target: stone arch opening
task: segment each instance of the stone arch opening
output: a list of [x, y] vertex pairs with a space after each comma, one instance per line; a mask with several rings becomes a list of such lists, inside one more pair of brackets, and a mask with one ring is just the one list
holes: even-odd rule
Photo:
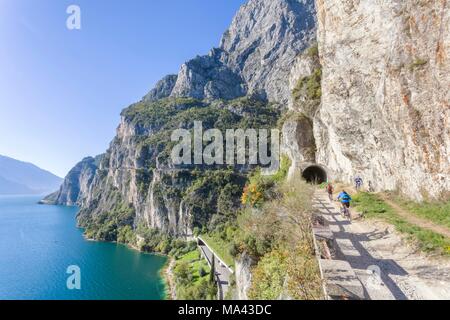
[[312, 165], [303, 170], [302, 177], [309, 183], [317, 184], [321, 184], [328, 181], [328, 179], [327, 172], [320, 166], [316, 165]]

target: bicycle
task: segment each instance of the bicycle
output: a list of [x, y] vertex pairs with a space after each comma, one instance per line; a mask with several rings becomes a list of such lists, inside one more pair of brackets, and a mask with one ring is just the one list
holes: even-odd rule
[[349, 219], [350, 223], [352, 220], [351, 213], [349, 209], [346, 205], [342, 204], [341, 205], [341, 214], [343, 218], [345, 218]]

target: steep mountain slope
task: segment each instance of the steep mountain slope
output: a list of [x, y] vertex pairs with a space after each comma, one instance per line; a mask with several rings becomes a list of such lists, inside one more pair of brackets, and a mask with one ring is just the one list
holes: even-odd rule
[[65, 205], [69, 206], [80, 205], [86, 197], [102, 156], [97, 156], [96, 158], [88, 157], [84, 159], [80, 162], [68, 173], [58, 191], [45, 197], [40, 203], [42, 204]]
[[247, 95], [270, 101], [285, 103], [289, 100], [290, 93], [287, 81], [292, 65], [299, 54], [315, 40], [316, 30], [316, 20], [314, 0], [249, 0], [237, 13], [230, 27], [224, 34], [219, 48], [213, 49], [207, 56], [199, 56], [183, 64], [178, 74], [165, 77], [157, 85], [146, 97], [148, 101], [168, 97], [190, 97], [209, 100], [220, 99], [233, 99]]
[[39, 194], [57, 190], [62, 181], [62, 179], [53, 174], [38, 167], [30, 163], [20, 161], [0, 155], [0, 181], [0, 194]]
[[0, 195], [23, 195], [32, 194], [36, 192], [36, 191], [31, 189], [24, 185], [19, 184], [8, 180], [0, 176]]
[[124, 110], [117, 134], [99, 165], [89, 186], [79, 187], [78, 181], [90, 181], [91, 174], [84, 174], [77, 166], [67, 178], [59, 193], [50, 196], [43, 201], [49, 203], [82, 205], [78, 220], [91, 238], [113, 240], [128, 226], [135, 228], [143, 226], [160, 230], [167, 234], [187, 237], [192, 235], [193, 229], [216, 225], [228, 220], [227, 215], [235, 215], [246, 178], [247, 167], [236, 167], [236, 171], [223, 167], [174, 167], [169, 160], [171, 147], [170, 134], [176, 128], [192, 129], [194, 120], [203, 122], [204, 130], [211, 128], [227, 129], [240, 128], [275, 128], [281, 109], [286, 108], [284, 102], [289, 100], [288, 77], [292, 62], [315, 38], [314, 0], [250, 0], [238, 13], [230, 28], [224, 35], [219, 48], [213, 49], [208, 55], [195, 58], [182, 66], [178, 75], [165, 76], [141, 101]]
[[228, 53], [223, 59], [226, 65], [241, 76], [246, 84], [248, 94], [256, 94], [257, 96], [282, 103], [286, 103], [291, 95], [287, 81], [292, 65], [299, 54], [309, 47], [316, 37], [316, 18], [314, 1], [306, 0], [276, 0], [268, 1], [252, 0], [240, 8], [230, 27], [225, 33], [222, 39], [220, 48]]
[[224, 166], [207, 167], [199, 166], [188, 166], [174, 167], [171, 161], [170, 154], [173, 144], [170, 140], [171, 133], [178, 128], [193, 129], [194, 121], [202, 121], [204, 130], [212, 128], [244, 128], [255, 125], [262, 128], [270, 128], [275, 125], [279, 112], [273, 107], [262, 102], [246, 99], [209, 103], [187, 98], [168, 98], [152, 102], [142, 101], [122, 111], [122, 120], [116, 137], [100, 163], [79, 214], [79, 221], [91, 238], [114, 240], [120, 230], [130, 225], [134, 227], [142, 226], [160, 230], [167, 234], [183, 237], [191, 237], [194, 228], [201, 228], [227, 219], [226, 216], [235, 214], [241, 192], [245, 182], [245, 176], [239, 171], [233, 171]]
[[[129, 227], [136, 231], [141, 225], [177, 236], [190, 236], [195, 228], [212, 227], [226, 220], [235, 213], [247, 169], [229, 170], [224, 168], [176, 167], [169, 161], [171, 148], [170, 133], [177, 128], [192, 129], [194, 120], [204, 121], [205, 128], [274, 128], [281, 111], [289, 108], [291, 114], [283, 124], [283, 150], [292, 160], [291, 173], [302, 171], [311, 166], [326, 178], [351, 182], [354, 175], [359, 174], [378, 190], [399, 190], [415, 199], [447, 197], [450, 190], [449, 81], [449, 31], [448, 1], [427, 2], [397, 1], [377, 3], [367, 0], [342, 1], [316, 0], [317, 19], [313, 0], [251, 0], [240, 9], [222, 40], [220, 46], [205, 56], [195, 58], [182, 66], [178, 75], [168, 75], [141, 101], [124, 110], [117, 134], [91, 179], [82, 178], [74, 171], [74, 181], [93, 181], [69, 196], [59, 197], [61, 203], [81, 205], [79, 220], [93, 238], [114, 240], [122, 229]], [[316, 18], [319, 26], [316, 46], [312, 45], [316, 35]]]

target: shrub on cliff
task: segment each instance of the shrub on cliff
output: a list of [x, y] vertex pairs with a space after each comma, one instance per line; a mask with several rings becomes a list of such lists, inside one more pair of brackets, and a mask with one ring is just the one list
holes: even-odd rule
[[286, 274], [286, 263], [288, 255], [287, 251], [278, 250], [274, 250], [263, 257], [255, 268], [252, 273], [252, 285], [249, 291], [249, 298], [253, 300], [277, 300], [283, 292]]
[[118, 229], [117, 241], [120, 243], [129, 244], [135, 245], [134, 244], [136, 241], [136, 237], [134, 232], [131, 226], [127, 225]]
[[259, 208], [248, 208], [240, 215], [238, 220], [240, 229], [235, 236], [235, 243], [232, 248], [235, 254], [244, 253], [251, 255], [256, 264], [253, 273], [252, 287], [249, 294], [252, 299], [276, 299], [282, 294], [298, 299], [320, 299], [322, 294], [322, 287], [320, 273], [315, 255], [312, 231], [312, 201], [314, 189], [298, 176], [289, 181], [281, 181], [276, 183], [272, 191], [272, 198], [263, 202]]
[[303, 96], [312, 101], [320, 101], [322, 94], [321, 88], [322, 70], [321, 68], [317, 68], [310, 76], [307, 76], [300, 79], [297, 84], [293, 91], [293, 97], [294, 101], [299, 100]]

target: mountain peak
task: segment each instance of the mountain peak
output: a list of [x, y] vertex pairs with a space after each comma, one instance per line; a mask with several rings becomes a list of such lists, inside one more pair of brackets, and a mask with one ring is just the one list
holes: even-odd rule
[[152, 101], [167, 97], [192, 97], [198, 99], [232, 99], [243, 96], [249, 95], [276, 102], [287, 103], [290, 95], [288, 80], [291, 68], [297, 56], [307, 48], [316, 38], [316, 20], [314, 0], [250, 0], [240, 8], [228, 29], [222, 37], [219, 48], [212, 49], [207, 55], [196, 57], [182, 65], [178, 75], [165, 76], [143, 100]]
[[286, 102], [290, 94], [286, 79], [297, 56], [308, 47], [316, 39], [316, 20], [314, 0], [250, 0], [240, 8], [228, 30], [223, 35], [220, 46], [224, 51], [228, 52], [226, 63], [233, 70], [239, 73], [247, 84], [249, 93], [263, 93], [270, 100], [281, 102]]

